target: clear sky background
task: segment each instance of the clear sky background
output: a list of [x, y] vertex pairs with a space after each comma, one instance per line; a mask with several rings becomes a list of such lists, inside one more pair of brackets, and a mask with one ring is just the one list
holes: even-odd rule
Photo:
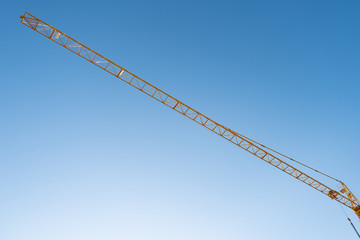
[[[21, 24], [18, 16], [27, 11], [57, 28], [203, 113], [231, 128], [344, 181], [356, 193], [360, 193], [359, 159], [360, 85], [360, 1], [284, 1], [186, 1], [57, 1], [22, 0], [0, 2], [1, 34], [0, 57], [0, 240], [224, 240], [247, 239], [251, 240], [352, 239], [356, 237], [338, 203], [274, 168], [164, 106]], [[359, 228], [359, 222], [350, 210], [345, 210]]]

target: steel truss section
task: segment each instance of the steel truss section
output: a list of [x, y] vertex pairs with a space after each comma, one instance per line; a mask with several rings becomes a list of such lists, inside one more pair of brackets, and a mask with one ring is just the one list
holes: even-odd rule
[[359, 214], [360, 202], [354, 197], [348, 197], [330, 188], [301, 171], [285, 162], [278, 157], [263, 148], [258, 144], [207, 117], [179, 100], [171, 96], [122, 67], [89, 48], [57, 29], [28, 13], [25, 13], [21, 18], [21, 22], [32, 29], [76, 54], [113, 75], [151, 97], [162, 103], [170, 108], [192, 120], [243, 149], [268, 163], [304, 183], [346, 206], [354, 210], [360, 218]]

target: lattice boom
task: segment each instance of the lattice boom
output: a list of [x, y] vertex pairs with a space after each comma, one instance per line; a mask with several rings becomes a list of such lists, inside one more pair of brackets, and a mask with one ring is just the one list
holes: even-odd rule
[[106, 71], [160, 102], [222, 137], [266, 162], [306, 184], [348, 207], [354, 209], [359, 209], [360, 204], [357, 200], [350, 199], [338, 192], [330, 188], [316, 180], [270, 153], [249, 140], [241, 136], [237, 133], [225, 127], [202, 114], [175, 98], [166, 93], [123, 68], [82, 44], [55, 28], [26, 12], [22, 18], [21, 22], [27, 26], [59, 44], [69, 50]]

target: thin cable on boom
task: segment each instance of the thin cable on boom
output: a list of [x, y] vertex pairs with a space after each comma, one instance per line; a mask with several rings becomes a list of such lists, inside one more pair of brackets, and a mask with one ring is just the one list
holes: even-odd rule
[[241, 134], [237, 133], [239, 135], [256, 144], [280, 155], [286, 158], [303, 166], [314, 171], [327, 177], [334, 180], [339, 182], [341, 183], [343, 182], [326, 174], [311, 167], [296, 160], [281, 153], [262, 144], [261, 144], [258, 142]]

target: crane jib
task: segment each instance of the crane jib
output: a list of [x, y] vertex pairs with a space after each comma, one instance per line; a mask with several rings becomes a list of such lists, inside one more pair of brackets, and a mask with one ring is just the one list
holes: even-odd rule
[[360, 219], [360, 202], [350, 190], [343, 183], [343, 189], [339, 192], [334, 190], [317, 180], [313, 178], [282, 160], [278, 157], [263, 148], [262, 145], [220, 124], [190, 107], [184, 103], [168, 94], [108, 59], [43, 21], [26, 12], [21, 18], [21, 22], [25, 25], [83, 58], [113, 75], [151, 97], [176, 111], [236, 145], [284, 172], [342, 204], [352, 209]]

